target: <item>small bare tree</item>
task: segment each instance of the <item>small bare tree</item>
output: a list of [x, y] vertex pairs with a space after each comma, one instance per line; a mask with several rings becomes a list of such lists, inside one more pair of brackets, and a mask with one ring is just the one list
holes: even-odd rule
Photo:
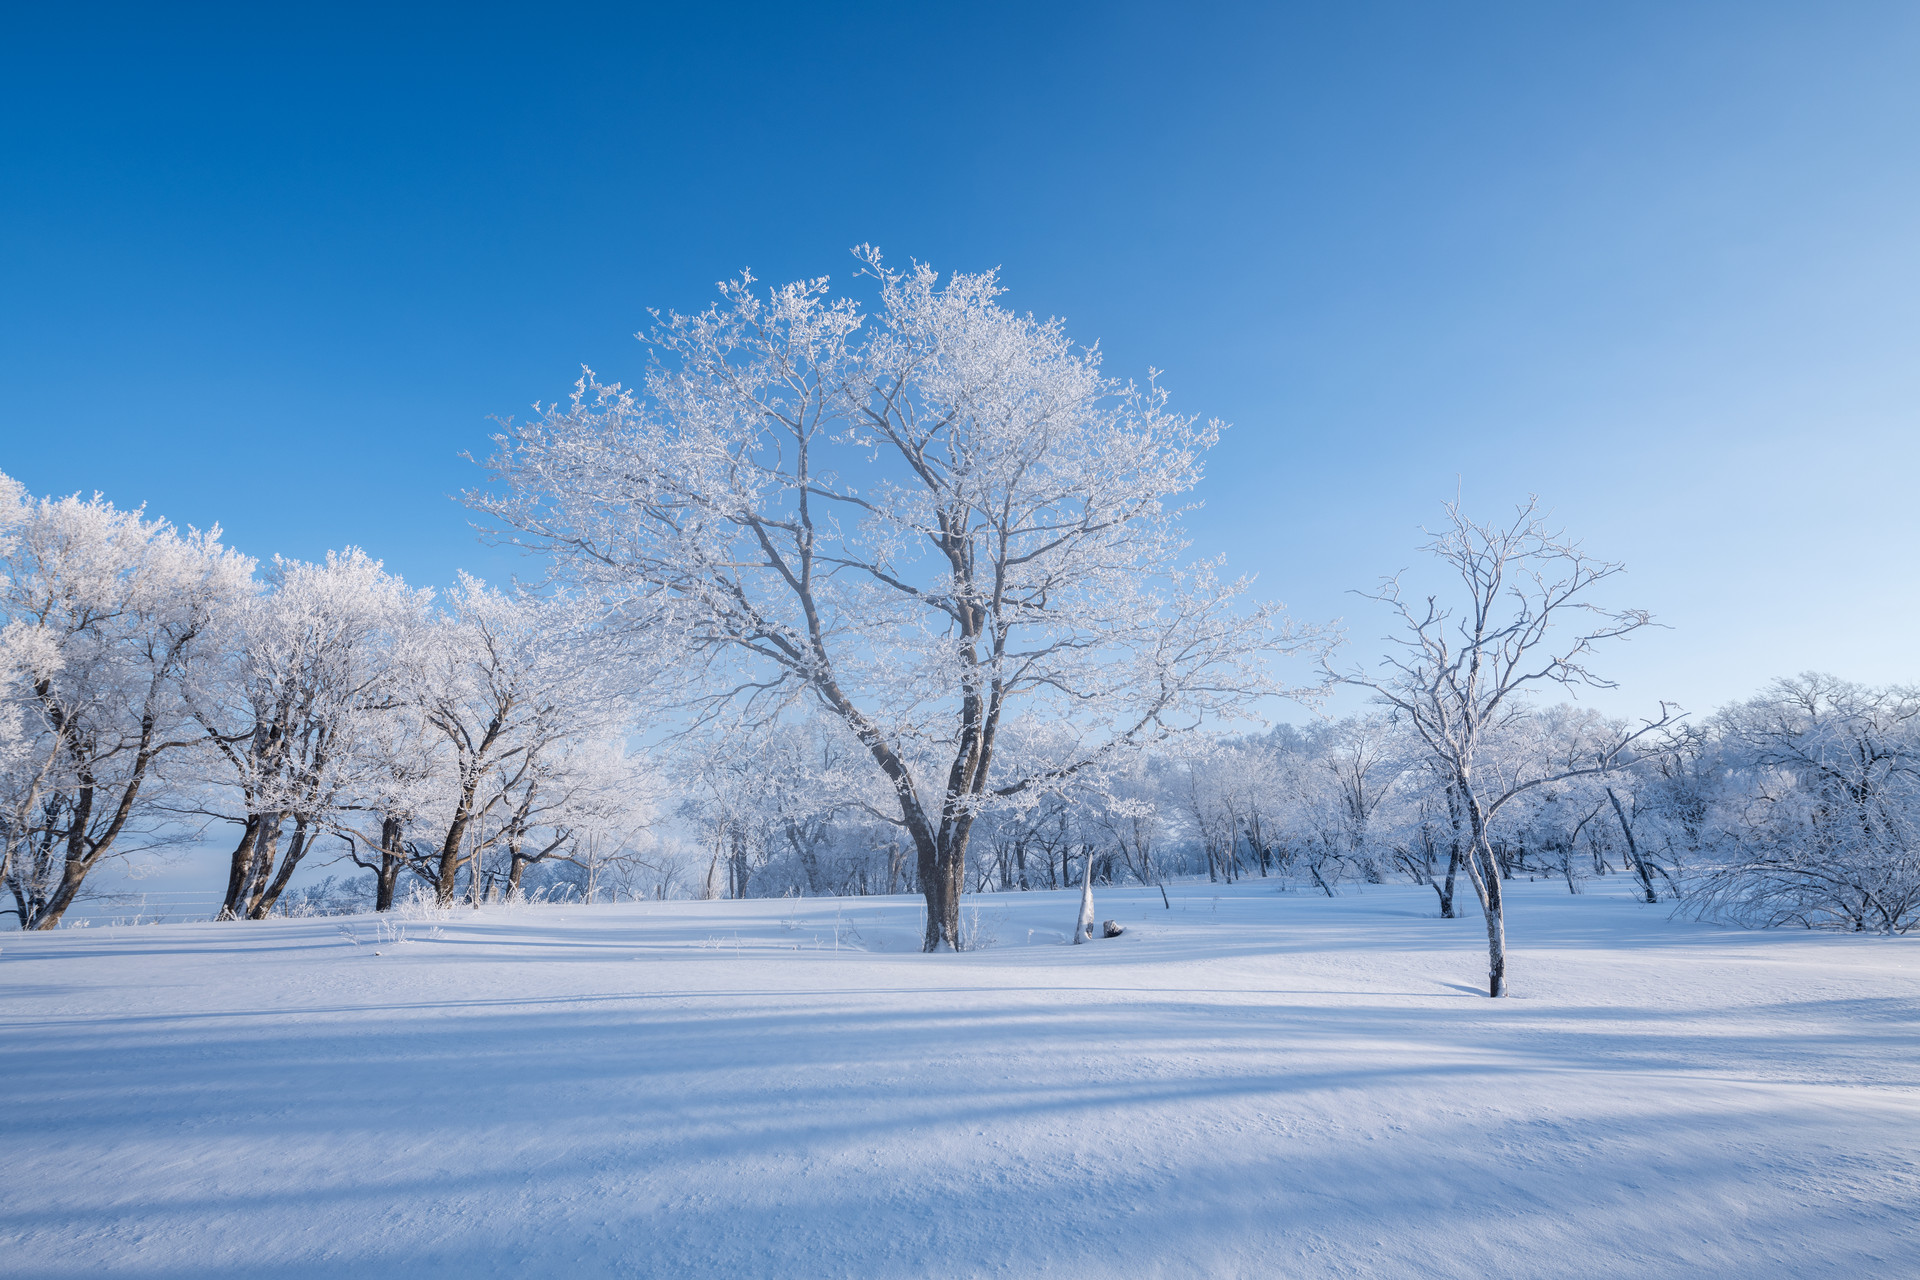
[[1578, 760], [1498, 746], [1524, 721], [1529, 695], [1548, 686], [1612, 688], [1585, 665], [1596, 646], [1652, 624], [1646, 610], [1608, 610], [1588, 598], [1594, 586], [1623, 571], [1623, 565], [1592, 559], [1560, 532], [1549, 529], [1536, 499], [1530, 498], [1507, 524], [1475, 523], [1453, 502], [1446, 504], [1446, 523], [1425, 546], [1458, 580], [1458, 596], [1444, 605], [1440, 593], [1410, 597], [1397, 577], [1385, 579], [1376, 591], [1357, 593], [1390, 608], [1397, 624], [1377, 673], [1328, 671], [1336, 679], [1371, 690], [1405, 719], [1439, 775], [1457, 791], [1467, 819], [1466, 867], [1483, 909], [1488, 937], [1490, 997], [1506, 994], [1506, 947], [1502, 888], [1488, 829], [1494, 818], [1515, 797], [1548, 783], [1609, 773], [1628, 761], [1636, 743], [1674, 721], [1678, 714], [1662, 702], [1660, 715], [1634, 728], [1595, 738]]

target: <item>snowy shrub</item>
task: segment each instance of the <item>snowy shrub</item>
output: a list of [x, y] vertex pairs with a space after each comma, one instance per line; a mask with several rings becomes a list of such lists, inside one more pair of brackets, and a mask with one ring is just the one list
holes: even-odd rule
[[1875, 689], [1810, 673], [1776, 683], [1765, 695], [1721, 712], [1714, 725], [1728, 779], [1702, 823], [1702, 859], [1688, 882], [1690, 904], [1702, 916], [1752, 926], [1795, 925], [1902, 934], [1920, 925], [1920, 691], [1902, 688]]
[[317, 884], [285, 891], [280, 895], [272, 910], [274, 916], [298, 918], [355, 914], [372, 910], [375, 902], [375, 876], [362, 875], [346, 879], [330, 875]]

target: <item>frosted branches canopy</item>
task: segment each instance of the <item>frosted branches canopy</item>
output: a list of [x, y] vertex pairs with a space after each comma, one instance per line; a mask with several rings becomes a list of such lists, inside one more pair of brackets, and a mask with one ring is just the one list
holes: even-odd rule
[[[879, 299], [871, 312], [817, 278], [758, 293], [750, 273], [721, 286], [721, 300], [698, 315], [658, 314], [648, 335], [654, 363], [639, 391], [582, 376], [571, 398], [500, 434], [491, 464], [501, 490], [469, 497], [513, 541], [552, 558], [557, 571], [601, 601], [610, 618], [685, 661], [690, 705], [766, 723], [804, 698], [843, 720], [887, 777], [928, 872], [963, 848], [971, 818], [992, 798], [1026, 797], [1101, 767], [1110, 756], [1238, 711], [1250, 696], [1275, 691], [1263, 659], [1299, 641], [1277, 626], [1277, 605], [1242, 605], [1245, 582], [1221, 582], [1215, 563], [1188, 561], [1179, 516], [1222, 425], [1171, 412], [1163, 389], [1106, 378], [1096, 349], [1075, 347], [1060, 324], [1003, 309], [995, 273], [940, 277], [924, 264], [898, 271], [862, 247], [858, 277]], [[992, 769], [996, 727], [1014, 709], [1072, 728], [1077, 748], [1041, 773], [999, 778]]]

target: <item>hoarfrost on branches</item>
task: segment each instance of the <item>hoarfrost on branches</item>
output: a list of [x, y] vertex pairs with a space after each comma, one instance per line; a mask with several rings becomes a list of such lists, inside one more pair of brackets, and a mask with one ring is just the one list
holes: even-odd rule
[[[1025, 805], [1172, 735], [1242, 713], [1250, 697], [1278, 691], [1264, 660], [1305, 640], [1277, 626], [1277, 606], [1248, 603], [1245, 581], [1221, 581], [1215, 562], [1188, 560], [1178, 518], [1221, 427], [1170, 411], [1165, 391], [1105, 377], [1097, 351], [1073, 346], [1061, 324], [1005, 310], [994, 272], [940, 278], [926, 265], [897, 270], [863, 247], [859, 274], [879, 295], [871, 313], [818, 278], [758, 293], [749, 273], [721, 286], [721, 301], [696, 315], [658, 314], [648, 336], [655, 362], [639, 392], [583, 375], [572, 397], [499, 435], [491, 466], [505, 491], [469, 497], [510, 538], [544, 555], [631, 634], [682, 654], [703, 678], [689, 705], [701, 715], [769, 726], [805, 700], [845, 724], [882, 775], [917, 858], [917, 878], [928, 905], [925, 948], [960, 947], [959, 912], [970, 834], [982, 811], [999, 801]], [[1019, 776], [996, 767], [1001, 724], [1018, 714], [1072, 726], [1076, 749], [1053, 767]]]

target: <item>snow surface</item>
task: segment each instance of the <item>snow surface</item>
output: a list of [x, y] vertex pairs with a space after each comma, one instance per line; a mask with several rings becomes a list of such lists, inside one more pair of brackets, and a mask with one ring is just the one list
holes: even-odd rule
[[1912, 941], [1709, 929], [1632, 902], [1617, 877], [1576, 898], [1554, 883], [1514, 885], [1512, 999], [1485, 1000], [1479, 919], [1438, 920], [1430, 890], [1382, 886], [1329, 901], [1260, 884], [1175, 886], [1171, 912], [1152, 891], [1103, 891], [1098, 908], [1128, 926], [1123, 938], [1070, 948], [1073, 892], [970, 899], [986, 947], [963, 955], [917, 955], [918, 902], [906, 898], [528, 908], [425, 916], [83, 929], [0, 940], [0, 1272], [12, 1277], [889, 1276], [1907, 1276], [1920, 1274], [1920, 951]]

